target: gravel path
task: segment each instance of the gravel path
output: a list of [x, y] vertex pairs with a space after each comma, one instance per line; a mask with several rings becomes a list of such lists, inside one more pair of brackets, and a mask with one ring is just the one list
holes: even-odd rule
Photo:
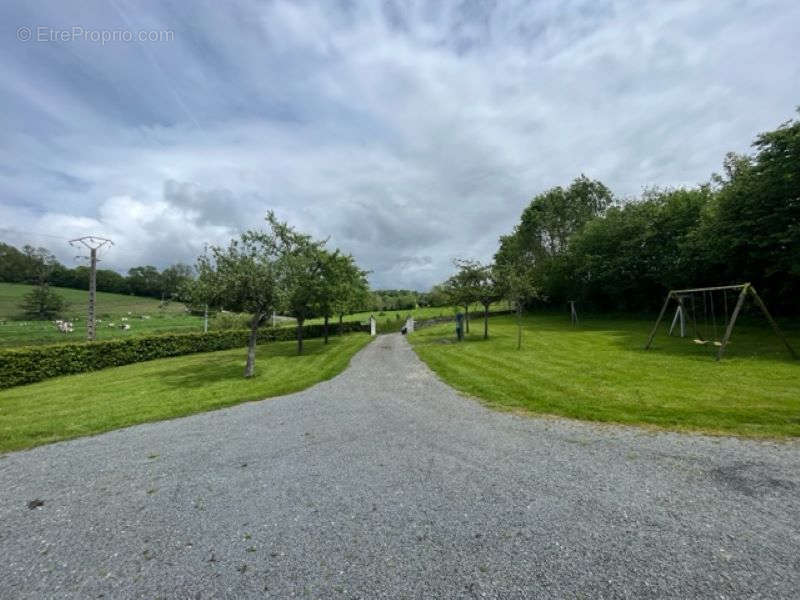
[[[344, 374], [303, 392], [177, 420], [150, 424], [4, 456], [0, 461], [0, 598], [234, 598], [251, 597], [434, 598], [797, 598], [800, 594], [800, 445], [672, 434], [494, 412], [444, 386], [417, 358], [402, 336], [380, 337], [360, 352]], [[29, 500], [44, 500], [42, 507], [28, 509]]]

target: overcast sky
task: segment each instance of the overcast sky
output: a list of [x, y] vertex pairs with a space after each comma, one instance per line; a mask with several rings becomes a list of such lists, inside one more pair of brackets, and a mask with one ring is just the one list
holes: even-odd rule
[[[262, 226], [266, 210], [354, 255], [377, 287], [426, 289], [449, 274], [454, 256], [488, 260], [532, 196], [552, 186], [565, 185], [581, 173], [604, 182], [620, 197], [635, 196], [646, 186], [695, 185], [719, 170], [726, 151], [747, 151], [755, 135], [793, 117], [800, 98], [800, 1], [679, 1], [387, 2], [149, 2], [117, 0], [78, 2], [3, 1], [0, 11], [0, 241], [46, 245], [68, 265], [76, 264], [66, 239], [86, 234], [105, 235], [116, 242], [102, 265], [124, 271], [134, 265], [193, 262], [205, 243], [224, 243], [240, 230]], [[142, 31], [163, 40], [138, 42], [119, 39]], [[100, 37], [116, 30], [117, 39], [102, 43]]]

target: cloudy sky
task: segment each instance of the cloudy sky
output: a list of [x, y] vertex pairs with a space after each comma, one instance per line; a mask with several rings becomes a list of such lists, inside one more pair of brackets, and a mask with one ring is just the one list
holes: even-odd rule
[[[124, 271], [135, 265], [192, 262], [205, 242], [222, 243], [243, 229], [261, 226], [266, 210], [356, 256], [376, 287], [424, 289], [447, 276], [453, 257], [489, 258], [532, 196], [584, 173], [607, 184], [620, 197], [636, 196], [646, 186], [695, 185], [720, 168], [725, 151], [746, 151], [755, 135], [793, 117], [800, 100], [800, 1], [681, 1], [383, 2], [147, 2], [128, 0], [78, 2], [5, 1], [0, 8], [0, 241], [46, 245], [68, 264], [75, 264], [66, 239], [85, 234], [105, 235], [116, 241], [103, 266]], [[145, 41], [120, 39], [144, 32]]]

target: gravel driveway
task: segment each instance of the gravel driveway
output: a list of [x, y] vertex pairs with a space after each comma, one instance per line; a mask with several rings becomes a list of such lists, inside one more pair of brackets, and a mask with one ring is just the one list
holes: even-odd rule
[[[303, 392], [171, 421], [145, 425], [7, 455], [0, 459], [0, 598], [240, 598], [244, 597], [439, 598], [800, 598], [800, 442], [774, 443], [664, 433], [494, 412], [446, 387], [420, 362], [402, 336], [380, 336], [357, 355], [346, 373]], [[27, 508], [33, 499], [43, 500], [43, 507]]]

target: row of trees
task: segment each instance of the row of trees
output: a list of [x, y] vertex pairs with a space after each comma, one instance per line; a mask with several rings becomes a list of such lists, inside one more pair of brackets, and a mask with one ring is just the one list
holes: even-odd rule
[[443, 283], [435, 287], [435, 293], [441, 296], [442, 305], [451, 305], [464, 308], [465, 330], [469, 334], [469, 306], [479, 303], [483, 309], [483, 338], [488, 339], [489, 312], [491, 305], [505, 298], [516, 304], [519, 317], [525, 292], [529, 291], [527, 287], [523, 289], [515, 271], [503, 268], [495, 264], [484, 265], [479, 262], [465, 259], [456, 259], [454, 263], [457, 269], [456, 273]]
[[[0, 282], [26, 283], [40, 286], [44, 284], [56, 287], [88, 290], [89, 268], [85, 266], [68, 268], [61, 264], [47, 248], [26, 245], [21, 250], [0, 241]], [[132, 267], [125, 276], [113, 270], [97, 269], [97, 291], [153, 297], [165, 300], [180, 299], [180, 292], [194, 277], [192, 266], [177, 262], [161, 271], [150, 265]], [[352, 307], [352, 311], [366, 311], [412, 310], [420, 306], [443, 306], [449, 302], [439, 293], [428, 293], [411, 290], [374, 290], [358, 298], [359, 304]], [[40, 318], [51, 318], [51, 310], [48, 315]], [[30, 318], [37, 318], [31, 313]]]
[[667, 289], [752, 282], [775, 311], [790, 315], [800, 312], [800, 158], [800, 120], [793, 120], [757, 137], [753, 156], [730, 154], [725, 158], [723, 175], [713, 175], [710, 182], [693, 188], [647, 190], [639, 200], [617, 201], [607, 187], [582, 175], [566, 188], [556, 187], [536, 196], [523, 213], [513, 233], [502, 237], [495, 258], [496, 272], [505, 274], [507, 292], [529, 304], [564, 306], [567, 300], [577, 300], [598, 310], [642, 311], [656, 309]]
[[[0, 242], [0, 282], [25, 283], [40, 285], [46, 283], [52, 286], [87, 290], [89, 283], [89, 268], [85, 266], [69, 268], [60, 263], [47, 248], [25, 245], [22, 249]], [[154, 266], [140, 266], [129, 269], [127, 276], [108, 269], [97, 269], [97, 291], [148, 296], [163, 299], [170, 299], [174, 297], [185, 282], [193, 277], [192, 268], [182, 263], [178, 263], [160, 271]]]
[[375, 311], [400, 310], [413, 310], [420, 306], [426, 306], [426, 294], [413, 290], [376, 290], [370, 293], [365, 306], [361, 309]]
[[341, 325], [343, 316], [365, 305], [369, 292], [366, 273], [359, 268], [351, 256], [325, 249], [325, 241], [316, 240], [279, 221], [271, 211], [266, 218], [268, 226], [267, 230], [248, 230], [225, 246], [212, 246], [196, 261], [197, 279], [183, 285], [183, 296], [195, 305], [203, 304], [231, 311], [251, 314], [245, 377], [253, 376], [258, 330], [273, 312], [290, 315], [297, 320], [297, 353], [303, 352], [303, 325], [308, 318], [323, 317], [327, 344], [329, 319], [337, 315]]

